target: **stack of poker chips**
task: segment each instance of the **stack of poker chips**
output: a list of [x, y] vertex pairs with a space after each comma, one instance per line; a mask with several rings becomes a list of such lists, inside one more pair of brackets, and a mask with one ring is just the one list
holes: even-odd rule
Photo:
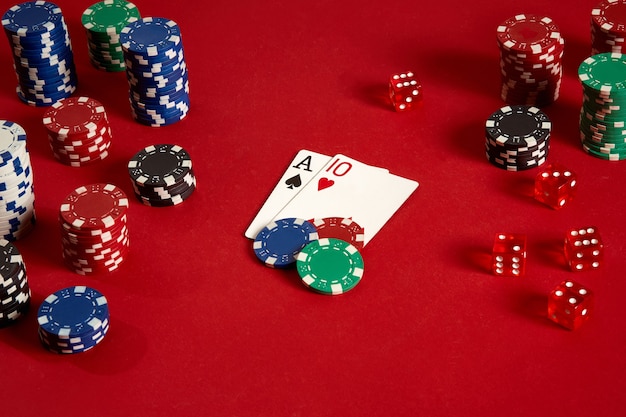
[[584, 150], [589, 154], [602, 159], [614, 161], [626, 159], [626, 56], [619, 53], [604, 53], [591, 56], [582, 62], [579, 67], [578, 72], [583, 89], [583, 101], [581, 109], [579, 122], [581, 143]]
[[30, 163], [30, 158], [26, 142], [26, 133], [22, 127], [16, 123], [0, 119], [0, 237], [12, 241], [20, 238], [31, 230], [35, 222], [35, 198], [33, 184], [33, 175]]
[[273, 221], [261, 230], [254, 240], [253, 249], [258, 259], [270, 268], [288, 268], [295, 265], [303, 285], [320, 294], [337, 295], [350, 291], [361, 281], [364, 269], [363, 259], [356, 245], [362, 248], [363, 242], [363, 228], [353, 221], [345, 218], [332, 217], [316, 219], [309, 221], [298, 218], [286, 218]]
[[16, 91], [18, 96], [23, 102], [33, 106], [47, 106], [69, 96], [76, 90], [77, 80], [70, 40], [65, 22], [60, 8], [53, 3], [41, 1], [23, 3], [12, 7], [3, 15], [2, 24], [13, 52], [14, 66], [18, 81]]
[[497, 28], [497, 39], [500, 50], [501, 88], [501, 97], [504, 102], [515, 105], [532, 105], [542, 107], [550, 104], [558, 99], [563, 71], [561, 61], [564, 49], [564, 41], [556, 24], [549, 18], [544, 16], [528, 15], [521, 14], [508, 19]]
[[101, 103], [94, 99], [87, 97], [71, 97], [57, 102], [44, 112], [43, 123], [48, 132], [49, 144], [55, 158], [66, 165], [77, 167], [92, 163], [108, 157], [108, 150], [111, 144], [111, 132], [108, 119], [104, 108]]
[[183, 52], [180, 29], [174, 21], [156, 17], [147, 17], [131, 23], [123, 29], [120, 36], [126, 67], [126, 73], [129, 85], [129, 98], [134, 119], [140, 123], [154, 127], [168, 125], [182, 120], [187, 114], [189, 110], [189, 88], [187, 68]]
[[626, 41], [626, 0], [605, 0], [592, 9], [591, 16], [591, 27], [592, 55], [609, 52], [622, 53], [622, 48]]
[[11, 243], [4, 239], [0, 239], [0, 327], [5, 327], [14, 323], [27, 312], [30, 304], [30, 297], [31, 295], [27, 279], [25, 266], [21, 255], [16, 247]]
[[133, 156], [128, 164], [128, 170], [136, 197], [145, 205], [160, 207], [177, 205], [185, 201], [194, 192], [196, 185], [196, 178], [193, 171], [191, 159], [187, 151], [178, 145], [166, 144], [159, 144], [146, 147]]
[[68, 268], [78, 274], [85, 275], [116, 270], [124, 260], [129, 250], [129, 236], [127, 228], [127, 211], [129, 203], [127, 197], [121, 189], [111, 184], [93, 184], [79, 187], [66, 197], [60, 207], [60, 221], [62, 240], [63, 257]]
[[498, 167], [510, 171], [521, 171], [542, 165], [546, 160], [548, 154], [551, 129], [551, 123], [546, 114], [536, 107], [530, 106], [504, 106], [490, 116], [485, 123], [486, 133], [486, 155], [489, 162]]
[[126, 25], [139, 19], [140, 14], [135, 4], [122, 0], [105, 0], [94, 4], [86, 9], [82, 16], [82, 23], [87, 35], [90, 61], [94, 67], [108, 72], [125, 71], [124, 57], [120, 40], [120, 32]]
[[84, 286], [73, 286], [57, 291], [45, 298], [38, 311], [39, 338], [43, 346], [51, 352], [61, 354], [71, 354], [84, 352], [93, 348], [103, 340], [109, 329], [109, 317], [108, 303], [106, 297], [98, 291], [92, 288]]

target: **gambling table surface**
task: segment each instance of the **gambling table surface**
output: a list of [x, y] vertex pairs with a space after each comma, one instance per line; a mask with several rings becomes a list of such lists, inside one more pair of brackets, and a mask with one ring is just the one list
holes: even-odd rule
[[[0, 330], [0, 402], [10, 415], [193, 416], [625, 416], [626, 340], [625, 323], [626, 162], [601, 160], [586, 154], [580, 146], [578, 120], [583, 95], [576, 68], [590, 53], [590, 12], [596, 2], [577, 0], [564, 4], [534, 0], [515, 2], [489, 0], [432, 2], [393, 1], [237, 2], [216, 0], [210, 2], [136, 1], [142, 16], [168, 17], [180, 25], [190, 83], [191, 111], [183, 121], [166, 127], [146, 127], [131, 119], [126, 74], [101, 72], [90, 65], [81, 14], [92, 2], [59, 1], [71, 36], [79, 82], [75, 95], [93, 97], [105, 105], [114, 139], [108, 158], [77, 169], [54, 160], [42, 122], [44, 108], [30, 107], [17, 100], [9, 43], [0, 46], [0, 118], [20, 123], [27, 133], [35, 186], [37, 223], [33, 231], [15, 243], [23, 256], [32, 293], [30, 312], [16, 324]], [[297, 152], [302, 148], [332, 156], [340, 153], [419, 182], [419, 187], [363, 250], [364, 277], [354, 290], [339, 296], [321, 296], [304, 286], [295, 271], [266, 268], [255, 256], [245, 230]], [[560, 98], [544, 110], [553, 123], [548, 161], [564, 164], [578, 175], [577, 197], [558, 211], [533, 200], [533, 184], [539, 168], [512, 173], [489, 164], [485, 157], [485, 118], [502, 106], [496, 26], [520, 12], [551, 16], [565, 38], [564, 69]], [[59, 203], [78, 186], [102, 182], [116, 184], [132, 199], [128, 213], [130, 253], [117, 272], [87, 276], [76, 275], [62, 263]], [[37, 337], [37, 308], [49, 293], [73, 285], [89, 285], [107, 296], [111, 317], [109, 334], [94, 350], [72, 355], [57, 355], [44, 350]], [[190, 152], [197, 179], [197, 191], [181, 205], [163, 208], [147, 207], [134, 198], [126, 163], [142, 147], [161, 143], [176, 143]], [[547, 295], [556, 285], [570, 278], [594, 290], [596, 307], [587, 323], [573, 332], [547, 319]], [[604, 265], [597, 271], [570, 272], [562, 253], [567, 229], [594, 225], [600, 230], [605, 250]], [[494, 234], [504, 232], [527, 234], [527, 272], [520, 278], [494, 277], [489, 267]], [[386, 96], [390, 74], [412, 69], [423, 86], [423, 104], [412, 112], [395, 113]], [[2, 0], [2, 11], [15, 4]]]

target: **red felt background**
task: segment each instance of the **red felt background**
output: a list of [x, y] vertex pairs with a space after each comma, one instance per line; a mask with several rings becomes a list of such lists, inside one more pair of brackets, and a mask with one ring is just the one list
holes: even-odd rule
[[[109, 158], [88, 168], [69, 168], [53, 160], [41, 120], [44, 109], [25, 106], [17, 98], [8, 42], [0, 46], [0, 118], [19, 122], [27, 131], [34, 175], [38, 223], [33, 233], [16, 243], [25, 258], [34, 309], [20, 323], [0, 331], [0, 402], [6, 415], [25, 416], [45, 415], [152, 416], [587, 416], [620, 417], [626, 414], [625, 248], [626, 234], [626, 162], [608, 162], [586, 155], [579, 146], [577, 120], [582, 98], [576, 67], [590, 52], [589, 18], [594, 1], [437, 1], [239, 1], [181, 2], [157, 0], [135, 2], [144, 16], [165, 16], [180, 24], [190, 77], [191, 111], [186, 120], [170, 127], [152, 128], [137, 124], [130, 116], [124, 73], [102, 73], [90, 67], [80, 15], [91, 2], [59, 1], [71, 34], [80, 82], [78, 93], [101, 100], [108, 112], [114, 139]], [[341, 153], [421, 182], [419, 188], [364, 250], [365, 276], [355, 290], [343, 296], [327, 297], [309, 291], [292, 271], [269, 270], [257, 261], [244, 231], [297, 151], [304, 148], [331, 155]], [[531, 198], [534, 170], [516, 173], [500, 170], [484, 160], [484, 119], [501, 106], [495, 27], [518, 12], [550, 15], [560, 27], [566, 43], [561, 99], [545, 110], [554, 123], [549, 160], [567, 165], [579, 175], [579, 194], [571, 204], [555, 212]], [[132, 252], [117, 273], [85, 278], [68, 271], [62, 263], [57, 211], [61, 200], [78, 185], [110, 181], [133, 195], [125, 164], [142, 147], [157, 143], [177, 143], [191, 152], [198, 181], [198, 191], [180, 207], [148, 208], [133, 200], [128, 214]], [[112, 328], [101, 346], [82, 355], [60, 356], [44, 351], [37, 339], [36, 309], [46, 296], [59, 288], [77, 284], [94, 286], [108, 296]], [[597, 304], [593, 317], [583, 328], [571, 333], [545, 318], [546, 294], [563, 279], [576, 279], [595, 291]], [[605, 244], [605, 264], [601, 271], [574, 273], [567, 270], [562, 254], [562, 238], [569, 227], [597, 225]], [[497, 231], [528, 234], [527, 273], [522, 279], [498, 278], [488, 272], [490, 246]], [[423, 83], [424, 103], [420, 110], [398, 115], [385, 100], [388, 75], [408, 69], [415, 71]], [[13, 4], [2, 0], [3, 11]]]

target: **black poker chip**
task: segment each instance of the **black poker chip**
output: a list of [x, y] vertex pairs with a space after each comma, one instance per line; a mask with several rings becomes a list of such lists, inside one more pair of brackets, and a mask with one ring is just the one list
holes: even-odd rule
[[504, 106], [492, 114], [487, 120], [485, 126], [485, 136], [486, 156], [489, 162], [500, 168], [512, 171], [519, 171], [529, 169], [543, 164], [548, 156], [551, 127], [551, 123], [547, 115], [536, 106], [516, 105], [514, 106]]
[[30, 304], [30, 298], [31, 294], [27, 279], [26, 270], [22, 257], [17, 249], [13, 244], [6, 240], [0, 238], [0, 328], [8, 326], [14, 323], [27, 312]]
[[148, 206], [161, 207], [177, 205], [188, 199], [195, 190], [196, 186], [196, 179], [192, 166], [192, 161], [188, 152], [180, 146], [171, 144], [159, 144], [146, 147], [133, 156], [128, 164], [128, 168], [135, 195], [139, 201]]

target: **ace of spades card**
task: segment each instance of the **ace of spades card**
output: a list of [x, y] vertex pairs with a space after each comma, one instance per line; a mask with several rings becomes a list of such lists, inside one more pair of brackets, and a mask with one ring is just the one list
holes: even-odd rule
[[317, 172], [327, 164], [332, 157], [304, 149], [299, 151], [286, 170], [254, 219], [245, 232], [245, 236], [253, 240], [261, 230], [269, 223], [273, 220], [277, 212], [281, 209], [303, 188], [304, 188]]

